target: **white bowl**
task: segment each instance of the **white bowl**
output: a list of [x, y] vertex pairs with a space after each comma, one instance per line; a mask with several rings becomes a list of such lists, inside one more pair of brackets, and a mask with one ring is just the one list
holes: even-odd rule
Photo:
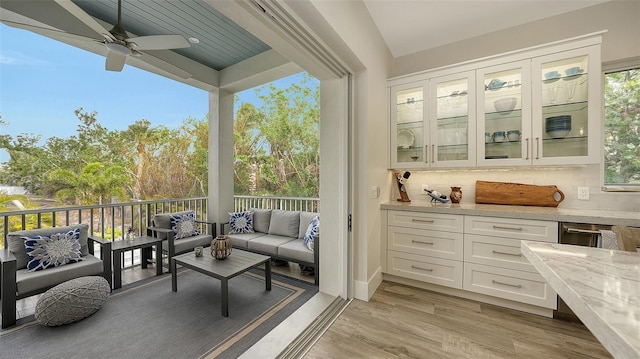
[[494, 101], [494, 106], [496, 110], [496, 111], [501, 112], [510, 111], [514, 109], [516, 105], [517, 101], [517, 97], [507, 97], [509, 98], [504, 98]]

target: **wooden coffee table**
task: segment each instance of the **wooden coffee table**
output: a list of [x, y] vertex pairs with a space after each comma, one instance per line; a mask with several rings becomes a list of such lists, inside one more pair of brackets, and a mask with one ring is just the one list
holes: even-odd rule
[[170, 265], [172, 276], [172, 291], [177, 292], [177, 264], [217, 279], [221, 281], [222, 316], [228, 317], [228, 280], [264, 263], [265, 265], [265, 286], [267, 291], [271, 291], [271, 266], [270, 257], [237, 249], [233, 249], [231, 255], [223, 260], [218, 260], [212, 257], [206, 247], [201, 257], [196, 257], [193, 251], [180, 255], [172, 257]]

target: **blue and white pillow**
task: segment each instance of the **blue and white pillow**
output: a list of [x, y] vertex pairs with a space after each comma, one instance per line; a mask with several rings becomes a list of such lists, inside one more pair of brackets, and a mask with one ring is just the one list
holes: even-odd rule
[[303, 242], [307, 247], [309, 250], [313, 251], [314, 249], [314, 238], [319, 232], [320, 225], [320, 221], [319, 216], [315, 216], [311, 221], [307, 229], [303, 238]]
[[198, 235], [200, 234], [195, 221], [195, 212], [189, 212], [189, 213], [178, 215], [170, 214], [170, 221], [171, 229], [173, 230], [175, 239], [180, 239]]
[[53, 234], [46, 236], [22, 237], [28, 258], [27, 269], [31, 272], [78, 262], [83, 261], [81, 250], [81, 246], [79, 241], [80, 235], [80, 227], [71, 231]]
[[242, 212], [229, 212], [230, 218], [229, 224], [230, 226], [230, 230], [229, 234], [238, 234], [255, 233], [253, 226], [253, 211], [244, 211]]

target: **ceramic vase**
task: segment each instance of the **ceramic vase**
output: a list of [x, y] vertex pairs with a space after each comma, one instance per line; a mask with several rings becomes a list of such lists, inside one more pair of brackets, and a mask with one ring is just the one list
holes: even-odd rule
[[451, 187], [451, 189], [450, 198], [452, 203], [460, 203], [460, 202], [462, 198], [462, 194], [461, 187]]

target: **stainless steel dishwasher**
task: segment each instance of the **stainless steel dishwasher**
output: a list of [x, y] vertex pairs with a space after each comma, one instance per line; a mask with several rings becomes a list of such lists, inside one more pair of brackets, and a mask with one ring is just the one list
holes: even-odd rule
[[[576, 245], [594, 247], [600, 247], [601, 235], [601, 230], [611, 230], [611, 225], [602, 225], [578, 223], [561, 222], [559, 226], [559, 243], [561, 244]], [[563, 300], [558, 295], [558, 309], [554, 311], [554, 318], [562, 319], [572, 321], [580, 321]]]

